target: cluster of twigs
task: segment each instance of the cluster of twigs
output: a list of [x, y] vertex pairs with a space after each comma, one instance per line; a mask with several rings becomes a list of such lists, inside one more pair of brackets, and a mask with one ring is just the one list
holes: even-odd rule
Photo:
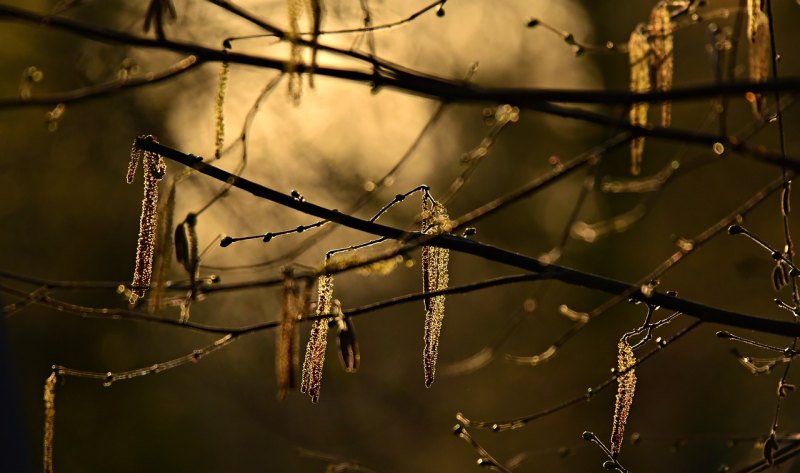
[[[299, 387], [315, 402], [319, 401], [329, 328], [335, 326], [344, 370], [355, 373], [360, 359], [351, 318], [402, 303], [422, 300], [425, 313], [423, 367], [426, 387], [434, 382], [446, 295], [535, 280], [554, 280], [611, 294], [612, 298], [587, 313], [562, 305], [561, 312], [575, 324], [542, 353], [527, 357], [511, 357], [514, 361], [534, 365], [549, 361], [568, 340], [607, 310], [628, 299], [647, 307], [645, 321], [617, 341], [618, 364], [612, 376], [578, 396], [535, 413], [508, 420], [478, 422], [459, 413], [454, 433], [477, 451], [479, 465], [509, 473], [514, 462], [500, 462], [474, 438], [468, 429], [513, 430], [588, 400], [616, 382], [618, 387], [608, 448], [593, 432], [584, 432], [583, 439], [597, 445], [607, 456], [604, 468], [626, 472], [619, 459], [637, 380], [635, 369], [704, 322], [794, 338], [791, 346], [777, 347], [723, 331], [718, 336], [779, 353], [778, 357], [765, 360], [736, 355], [755, 374], [784, 362], [772, 425], [764, 440], [763, 460], [740, 471], [755, 471], [787, 460], [800, 451], [796, 437], [778, 434], [780, 405], [795, 388], [787, 379], [800, 335], [800, 297], [789, 220], [790, 182], [800, 167], [800, 158], [787, 154], [782, 112], [791, 102], [779, 94], [800, 92], [800, 78], [779, 78], [771, 0], [744, 2], [737, 11], [737, 24], [746, 23], [750, 81], [673, 88], [673, 35], [686, 24], [699, 23], [704, 1], [672, 0], [657, 1], [648, 22], [636, 26], [626, 47], [608, 41], [603, 47], [579, 41], [571, 34], [537, 19], [527, 21], [528, 28], [541, 27], [560, 36], [578, 55], [588, 52], [628, 52], [632, 91], [483, 88], [469, 83], [474, 67], [463, 81], [426, 75], [379, 58], [371, 34], [404, 25], [431, 11], [443, 17], [446, 0], [436, 1], [398, 21], [373, 25], [368, 2], [362, 0], [363, 28], [324, 30], [324, 1], [288, 1], [289, 27], [286, 31], [227, 0], [208, 0], [212, 4], [264, 30], [266, 35], [291, 45], [287, 60], [236, 52], [233, 43], [253, 37], [229, 37], [221, 50], [167, 38], [165, 23], [178, 15], [171, 1], [152, 1], [145, 12], [144, 31], [155, 30], [155, 38], [94, 26], [53, 14], [45, 15], [9, 6], [0, 6], [0, 19], [36, 23], [101, 41], [184, 54], [185, 58], [161, 72], [121, 76], [115, 81], [56, 94], [38, 95], [32, 92], [37, 70], [25, 74], [18, 97], [0, 99], [0, 107], [61, 106], [50, 113], [57, 122], [65, 105], [166, 81], [208, 62], [221, 63], [216, 107], [215, 159], [221, 159], [239, 145], [242, 159], [235, 172], [226, 172], [202, 158], [165, 145], [148, 136], [136, 138], [127, 181], [131, 182], [139, 159], [144, 170], [144, 192], [133, 282], [101, 283], [49, 281], [0, 271], [1, 278], [35, 286], [28, 292], [2, 283], [0, 291], [18, 299], [3, 308], [8, 316], [35, 304], [81, 316], [142, 321], [216, 334], [222, 338], [177, 358], [126, 372], [95, 372], [54, 365], [45, 385], [44, 470], [52, 473], [57, 380], [72, 377], [97, 380], [106, 385], [195, 363], [247, 334], [276, 329], [276, 372], [280, 399], [293, 389], [299, 365], [298, 327], [304, 322], [312, 323]], [[396, 164], [344, 213], [312, 203], [295, 191], [287, 195], [241, 176], [247, 163], [249, 130], [260, 105], [286, 74], [291, 98], [300, 101], [303, 77], [325, 76], [427, 96], [442, 102], [416, 140]], [[615, 229], [622, 232], [646, 214], [645, 203], [603, 225], [583, 223], [577, 218], [595, 181], [597, 165], [607, 153], [625, 145], [631, 146], [631, 174], [641, 173], [645, 137], [702, 145], [719, 155], [729, 151], [781, 167], [781, 176], [694, 238], [678, 238], [676, 252], [636, 283], [626, 283], [557, 264], [570, 235], [590, 241]], [[327, 252], [323, 266], [297, 273], [290, 267], [277, 277], [226, 285], [204, 274], [196, 227], [199, 215], [230, 193], [233, 188], [322, 220], [292, 228], [250, 236], [221, 238], [220, 246], [257, 238], [269, 243], [274, 237], [317, 231], [314, 243], [338, 227], [348, 227], [378, 238]], [[553, 160], [551, 170], [513, 191], [452, 219], [443, 204], [459, 191], [505, 127], [518, 121], [520, 108], [611, 127], [616, 133], [602, 144], [568, 161]], [[732, 234], [744, 234], [769, 251], [775, 262], [773, 280], [776, 291], [791, 287], [792, 302], [775, 301], [794, 316], [791, 321], [779, 321], [709, 306], [656, 289], [658, 278], [726, 229]], [[489, 103], [495, 124], [480, 145], [465, 155], [465, 169], [441, 201], [434, 200], [426, 185], [396, 196], [369, 221], [353, 215], [392, 180], [449, 103]], [[476, 241], [474, 224], [586, 167], [590, 170], [559, 245], [540, 257], [523, 255]], [[748, 138], [726, 134], [724, 105], [718, 134], [672, 127], [671, 103], [746, 94], [761, 128], [775, 115], [780, 135], [780, 151], [749, 145]], [[421, 250], [422, 291], [347, 309], [333, 296], [333, 274], [360, 268], [387, 271], [417, 248]], [[207, 326], [190, 320], [190, 305], [219, 292], [281, 285], [283, 304], [279, 320], [240, 327]], [[253, 105], [237, 140], [225, 149], [224, 104], [231, 66], [246, 65], [282, 71], [266, 85]], [[741, 226], [742, 216], [781, 189], [785, 249], [777, 250]], [[518, 269], [525, 273], [450, 287], [448, 272], [450, 252], [462, 253]], [[173, 216], [177, 186], [191, 172], [219, 181], [223, 187], [209, 202], [174, 225]], [[115, 290], [128, 296], [128, 308], [90, 307], [54, 298], [54, 289], [82, 290], [93, 289]], [[603, 191], [658, 194], [678, 173], [678, 159], [656, 175], [632, 180], [605, 182]], [[421, 227], [399, 228], [376, 222], [381, 215], [417, 191], [422, 191], [422, 210], [414, 223]], [[366, 34], [369, 52], [329, 46], [320, 41], [330, 34]], [[158, 184], [166, 170], [163, 158], [182, 164], [186, 171], [171, 179], [167, 200], [158, 208]], [[564, 104], [609, 104], [625, 106], [628, 121]], [[340, 68], [318, 64], [319, 51], [353, 60], [360, 67]], [[670, 336], [654, 338], [654, 332], [680, 316], [696, 319]], [[483, 358], [450, 372], [465, 372], [485, 365], [516, 325], [516, 321]], [[310, 238], [279, 258], [251, 266], [264, 267], [292, 260], [311, 247]], [[359, 250], [386, 242], [392, 243], [369, 257], [331, 258], [335, 254]], [[172, 252], [185, 271], [186, 281], [167, 281]], [[649, 105], [661, 104], [660, 127], [648, 123]], [[169, 305], [180, 305], [180, 318], [158, 315]], [[316, 307], [310, 303], [314, 280], [318, 281]], [[671, 315], [654, 321], [658, 310], [671, 310]], [[301, 17], [309, 19], [309, 31], [301, 31]], [[138, 307], [142, 298], [148, 301], [147, 312]], [[646, 345], [653, 349], [637, 356], [637, 350]], [[771, 109], [766, 94], [775, 93]]]

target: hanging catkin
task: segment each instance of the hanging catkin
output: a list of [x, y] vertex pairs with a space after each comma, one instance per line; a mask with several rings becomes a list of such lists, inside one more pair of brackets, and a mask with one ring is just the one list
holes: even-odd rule
[[[631, 34], [628, 45], [630, 69], [630, 87], [632, 92], [647, 92], [651, 89], [650, 68], [648, 57], [650, 46], [648, 40], [641, 28], [637, 27]], [[645, 141], [645, 137], [636, 137], [631, 142], [631, 174], [636, 175], [640, 174]], [[643, 127], [647, 125], [647, 119], [649, 106], [648, 102], [632, 103], [630, 113], [630, 121], [632, 125]]]
[[[328, 324], [331, 318], [324, 318], [313, 321], [304, 360], [301, 384], [301, 392], [307, 392], [314, 403], [318, 402], [321, 388], [322, 372], [325, 359], [325, 353], [327, 342]], [[321, 275], [318, 281], [318, 299], [316, 311], [317, 315], [329, 314], [332, 308], [333, 280], [332, 275]]]
[[173, 249], [173, 237], [172, 230], [175, 201], [176, 186], [174, 180], [173, 181], [166, 200], [159, 210], [158, 238], [155, 251], [156, 253], [154, 274], [155, 278], [152, 290], [151, 295], [148, 301], [148, 310], [151, 314], [164, 308], [164, 297], [167, 279], [171, 265]]
[[310, 87], [314, 88], [314, 72], [317, 66], [317, 62], [318, 40], [321, 32], [321, 28], [324, 10], [323, 1], [321, 0], [308, 0], [308, 10], [310, 13], [312, 36], [311, 40], [313, 44], [311, 54], [310, 71], [308, 77]]
[[54, 370], [50, 375], [45, 382], [43, 401], [44, 399], [44, 415], [45, 419], [44, 426], [43, 455], [43, 467], [44, 473], [53, 473], [53, 446], [55, 414], [55, 389], [57, 381], [57, 376]]
[[[658, 92], [668, 91], [672, 88], [674, 63], [673, 58], [673, 27], [667, 2], [661, 1], [652, 11], [650, 24], [651, 48], [650, 61], [655, 81], [654, 88]], [[671, 105], [669, 101], [661, 102], [661, 124], [665, 127], [669, 126], [671, 121]]]
[[751, 43], [755, 43], [757, 34], [759, 17], [762, 12], [761, 7], [761, 0], [747, 0], [747, 36]]
[[[757, 9], [752, 13], [755, 17], [750, 20], [753, 23], [751, 40], [748, 50], [748, 61], [749, 77], [752, 82], [763, 82], [767, 80], [769, 76], [770, 56], [770, 43], [769, 18], [767, 14], [759, 9]], [[751, 104], [754, 115], [761, 118], [766, 108], [766, 97], [761, 93], [748, 93], [747, 96]]]
[[217, 95], [215, 102], [215, 159], [220, 159], [222, 155], [224, 145], [225, 135], [224, 106], [229, 73], [229, 63], [225, 60], [221, 65], [219, 76]]
[[[426, 312], [424, 335], [423, 361], [426, 387], [430, 387], [434, 381], [439, 342], [445, 310], [445, 295], [438, 295], [424, 298], [424, 304]], [[422, 253], [423, 291], [429, 292], [447, 289], [449, 281], [448, 267], [449, 261], [449, 249], [423, 245]], [[448, 221], [448, 216], [445, 207], [438, 203], [431, 203], [428, 198], [423, 198], [423, 209], [422, 232], [428, 235], [435, 235], [445, 233]]]
[[277, 332], [276, 349], [276, 373], [278, 389], [278, 399], [282, 400], [290, 390], [295, 389], [295, 371], [298, 364], [298, 345], [297, 322], [302, 310], [302, 306], [296, 281], [291, 270], [286, 270], [283, 276], [282, 308], [281, 323]]
[[287, 64], [288, 82], [288, 90], [290, 98], [296, 103], [299, 102], [302, 92], [302, 85], [301, 76], [297, 69], [297, 65], [302, 62], [302, 46], [297, 42], [300, 38], [299, 24], [299, 20], [304, 8], [304, 0], [287, 0], [289, 23], [288, 39], [290, 42], [290, 56]]
[[[144, 177], [144, 193], [140, 221], [140, 225], [134, 274], [131, 289], [130, 303], [134, 304], [138, 299], [144, 296], [149, 286], [152, 274], [152, 265], [155, 246], [155, 238], [157, 227], [158, 184], [166, 170], [166, 165], [161, 157], [155, 153], [139, 149], [134, 142], [127, 174], [127, 180], [129, 184], [133, 182], [138, 161], [141, 159]], [[156, 141], [154, 137], [148, 135], [140, 138]]]
[[618, 357], [617, 376], [618, 388], [616, 398], [610, 446], [610, 451], [613, 458], [617, 459], [622, 444], [625, 425], [627, 420], [634, 395], [636, 380], [635, 372], [633, 368], [636, 362], [636, 360], [631, 347], [626, 340], [621, 340], [618, 345]]

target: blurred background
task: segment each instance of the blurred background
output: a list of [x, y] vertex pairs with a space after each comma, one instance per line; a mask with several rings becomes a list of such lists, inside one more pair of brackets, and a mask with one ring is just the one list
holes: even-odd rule
[[[535, 412], [581, 393], [607, 378], [616, 361], [617, 339], [644, 319], [645, 308], [623, 302], [591, 322], [547, 362], [533, 367], [510, 357], [539, 355], [574, 324], [558, 311], [561, 305], [587, 313], [610, 296], [553, 282], [537, 282], [448, 297], [436, 383], [424, 388], [422, 360], [423, 303], [401, 305], [353, 319], [362, 354], [359, 372], [346, 374], [337, 359], [332, 332], [319, 404], [296, 392], [278, 402], [274, 368], [274, 332], [249, 334], [199, 363], [105, 387], [98, 381], [70, 378], [58, 386], [54, 461], [58, 472], [220, 471], [325, 471], [329, 464], [356, 463], [371, 471], [476, 471], [477, 452], [450, 433], [457, 411], [475, 419], [507, 419]], [[133, 271], [141, 198], [141, 179], [124, 184], [132, 139], [144, 133], [187, 153], [213, 157], [219, 64], [208, 64], [168, 81], [54, 109], [36, 106], [0, 108], [0, 270], [53, 280], [129, 282]], [[296, 189], [307, 201], [342, 210], [373, 188], [369, 202], [355, 214], [366, 219], [397, 195], [424, 183], [440, 198], [468, 166], [463, 160], [497, 129], [495, 104], [447, 104], [387, 186], [375, 186], [412, 145], [440, 105], [435, 100], [318, 76], [296, 104], [288, 97], [285, 77], [260, 103], [249, 132], [246, 177], [286, 193]], [[374, 32], [374, 48], [380, 57], [424, 73], [460, 80], [478, 63], [472, 82], [484, 86], [628, 89], [628, 56], [620, 50], [637, 24], [648, 21], [654, 2], [509, 1], [449, 0], [440, 16], [435, 8], [397, 28]], [[676, 251], [676, 241], [700, 234], [780, 174], [779, 168], [707, 148], [648, 139], [641, 176], [655, 175], [679, 161], [679, 170], [657, 194], [605, 193], [603, 183], [631, 178], [628, 146], [604, 156], [558, 263], [633, 283]], [[771, 373], [753, 376], [730, 354], [731, 344], [713, 335], [721, 327], [703, 326], [642, 366], [625, 438], [636, 432], [640, 442], [623, 446], [621, 462], [634, 471], [713, 470], [757, 461], [772, 423], [781, 364]], [[162, 325], [81, 318], [33, 305], [0, 322], [3, 364], [3, 471], [40, 471], [43, 417], [42, 388], [53, 364], [100, 372], [130, 370], [180, 356], [213, 342], [214, 336]], [[161, 71], [183, 57], [177, 54], [94, 41], [46, 27], [8, 21], [0, 16], [0, 97], [15, 98], [32, 66], [42, 75], [29, 91], [34, 96], [75, 89], [133, 74]], [[517, 121], [504, 126], [464, 186], [447, 202], [450, 216], [458, 216], [529, 181], [615, 134], [611, 130], [522, 110]], [[203, 277], [217, 275], [223, 283], [279, 276], [280, 265], [263, 265], [314, 236], [313, 230], [264, 242], [254, 239], [219, 248], [220, 235], [243, 236], [290, 229], [315, 219], [234, 190], [202, 214], [197, 223]], [[789, 313], [775, 308], [770, 254], [745, 239], [721, 235], [661, 277], [661, 288], [702, 303], [755, 315], [787, 319]], [[600, 469], [604, 454], [579, 438], [585, 429], [610, 437], [614, 387], [583, 403], [510, 432], [470, 431], [490, 452], [517, 471], [592, 471]], [[584, 170], [480, 222], [475, 239], [534, 257], [558, 246], [588, 174]], [[730, 47], [738, 1], [709, 1], [693, 24], [685, 20], [674, 38], [676, 85], [707, 84], [716, 79], [718, 51]], [[177, 20], [165, 24], [166, 37], [220, 49], [225, 38], [262, 33], [259, 29], [204, 1], [174, 0]], [[280, 317], [280, 286], [214, 294], [192, 305], [191, 320], [211, 325], [242, 326]], [[2, 1], [38, 13], [54, 12], [83, 22], [141, 35], [148, 1]], [[235, 144], [251, 108], [277, 71], [231, 65], [225, 102], [226, 154], [215, 164], [232, 171], [241, 163], [241, 146]], [[388, 275], [348, 273], [335, 278], [335, 295], [346, 308], [421, 290], [419, 251]], [[800, 9], [794, 2], [776, 2], [774, 15], [781, 76], [797, 76]], [[175, 222], [203, 207], [220, 189], [220, 183], [194, 174], [177, 186]], [[717, 101], [674, 104], [673, 127], [717, 133], [719, 129]], [[778, 248], [783, 246], [778, 193], [747, 215], [743, 225]], [[467, 256], [451, 254], [451, 286], [516, 272], [512, 269]], [[363, 242], [370, 236], [340, 228], [292, 260], [298, 268], [321, 265], [326, 250]], [[327, 0], [324, 30], [361, 26], [364, 15], [358, 2]], [[397, 21], [425, 7], [429, 1], [369, 1], [373, 24]], [[97, 307], [127, 307], [126, 299], [112, 289], [54, 292], [53, 297]], [[755, 119], [745, 98], [732, 97], [726, 113], [729, 132], [743, 137]], [[233, 41], [233, 50], [285, 59], [290, 47], [271, 38]], [[236, 3], [283, 28], [288, 26], [286, 2], [245, 0]], [[416, 196], [395, 207], [380, 221], [409, 228], [420, 209]], [[324, 44], [369, 51], [369, 39], [363, 34], [323, 36]], [[781, 411], [780, 433], [794, 433], [800, 411], [794, 394]], [[800, 155], [795, 129], [800, 117], [792, 106], [785, 112], [788, 154]], [[763, 126], [750, 140], [778, 150], [777, 124]], [[579, 54], [547, 25], [571, 33], [578, 42], [600, 47]], [[735, 75], [747, 79], [747, 47], [741, 34]], [[356, 62], [320, 53], [320, 65], [364, 68]], [[666, 337], [692, 321], [683, 316], [657, 333]], [[783, 347], [789, 340], [737, 331]], [[2, 284], [31, 291], [36, 288], [4, 278]], [[622, 107], [592, 107], [616, 118]], [[170, 161], [167, 176], [178, 176], [184, 169]], [[179, 308], [171, 306], [159, 314], [178, 319]], [[173, 261], [171, 279], [186, 278]], [[301, 325], [301, 348], [306, 346], [308, 324]], [[769, 356], [753, 348], [740, 347], [748, 355]], [[658, 107], [651, 108], [651, 123], [658, 123]], [[532, 17], [546, 24], [527, 28]]]

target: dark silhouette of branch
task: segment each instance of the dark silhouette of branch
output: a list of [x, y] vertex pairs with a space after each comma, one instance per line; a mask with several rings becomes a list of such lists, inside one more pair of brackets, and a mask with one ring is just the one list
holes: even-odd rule
[[[418, 10], [402, 19], [378, 25], [374, 25], [352, 28], [346, 28], [334, 30], [324, 30], [317, 33], [320, 36], [359, 33], [365, 33], [395, 28], [410, 23], [422, 15], [438, 7], [441, 8], [448, 0], [438, 0]], [[273, 37], [277, 37], [276, 33], [263, 34], [233, 37], [226, 38], [225, 42], [229, 44], [235, 41]], [[309, 35], [313, 32], [306, 31], [298, 33], [300, 35]]]
[[155, 84], [171, 79], [194, 69], [203, 63], [195, 56], [191, 55], [160, 71], [138, 74], [95, 85], [85, 87], [64, 92], [44, 95], [34, 95], [27, 98], [0, 99], [0, 108], [8, 108], [18, 106], [48, 106], [81, 102], [114, 94], [127, 90]]
[[137, 139], [136, 144], [140, 149], [150, 151], [190, 167], [203, 174], [248, 192], [257, 197], [370, 234], [416, 245], [422, 244], [436, 246], [475, 256], [498, 263], [538, 273], [542, 273], [565, 283], [632, 298], [644, 302], [648, 302], [676, 312], [681, 312], [708, 322], [716, 323], [786, 336], [800, 335], [800, 325], [752, 316], [712, 307], [655, 291], [650, 295], [644, 295], [641, 291], [641, 285], [632, 285], [612, 279], [552, 264], [545, 264], [534, 258], [471, 240], [467, 238], [444, 234], [432, 236], [411, 232], [361, 219], [305, 201], [300, 200], [244, 178], [235, 176], [228, 172], [205, 163], [198, 156], [188, 155], [159, 143], [145, 139]]
[[[683, 101], [712, 98], [719, 96], [771, 92], [800, 92], [800, 78], [795, 77], [756, 83], [744, 82], [672, 88], [672, 90], [636, 93], [625, 90], [586, 90], [515, 88], [486, 88], [472, 85], [462, 80], [450, 80], [411, 71], [367, 55], [319, 44], [318, 49], [360, 60], [379, 68], [379, 74], [351, 69], [318, 67], [313, 70], [315, 74], [359, 82], [380, 87], [386, 86], [407, 92], [454, 102], [505, 103], [548, 112], [553, 105], [547, 102], [626, 105], [641, 102]], [[225, 62], [284, 70], [286, 61], [210, 48], [197, 44], [174, 40], [145, 38], [60, 17], [49, 16], [6, 5], [0, 5], [0, 18], [25, 22], [68, 31], [88, 38], [131, 46], [168, 50], [194, 55], [201, 61]], [[284, 39], [286, 33], [226, 1], [209, 0]], [[2, 107], [25, 105], [24, 99], [6, 99], [0, 103]], [[297, 72], [302, 73], [312, 72], [307, 64], [296, 64]], [[577, 114], [576, 118], [585, 119], [594, 115], [586, 111], [585, 114]], [[306, 46], [314, 45], [301, 39], [299, 43]]]

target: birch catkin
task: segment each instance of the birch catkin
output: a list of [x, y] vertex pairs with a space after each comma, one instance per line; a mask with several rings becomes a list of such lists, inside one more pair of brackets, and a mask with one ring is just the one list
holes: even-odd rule
[[[630, 87], [632, 92], [646, 92], [651, 89], [650, 68], [648, 57], [650, 46], [647, 38], [639, 26], [631, 34], [628, 45], [630, 69]], [[640, 174], [645, 141], [644, 137], [636, 137], [631, 142], [631, 174], [636, 175]], [[630, 112], [630, 121], [632, 125], [641, 126], [646, 126], [649, 107], [647, 102], [632, 104]]]
[[[426, 314], [424, 333], [424, 340], [423, 361], [426, 387], [430, 387], [435, 379], [436, 362], [438, 357], [438, 348], [445, 310], [445, 295], [424, 298]], [[449, 249], [424, 245], [422, 251], [423, 291], [429, 292], [447, 289], [449, 281], [448, 265], [449, 261]], [[448, 222], [448, 216], [445, 207], [438, 203], [429, 203], [427, 198], [423, 198], [423, 215], [422, 230], [424, 234], [433, 235], [444, 233]]]
[[295, 369], [298, 363], [297, 328], [297, 321], [302, 309], [296, 281], [291, 271], [286, 271], [284, 275], [282, 300], [282, 308], [281, 323], [277, 332], [276, 349], [276, 373], [278, 388], [278, 399], [283, 400], [287, 393], [295, 387]]
[[230, 64], [226, 61], [221, 63], [217, 95], [215, 102], [215, 159], [220, 159], [222, 155], [224, 145], [225, 135], [224, 106], [229, 73]]
[[633, 399], [636, 382], [636, 376], [633, 368], [636, 362], [631, 346], [624, 340], [619, 342], [618, 347], [618, 359], [617, 374], [618, 389], [616, 397], [614, 414], [610, 447], [610, 451], [613, 458], [617, 458], [621, 448], [625, 426]]
[[288, 90], [290, 98], [296, 103], [299, 102], [302, 92], [302, 83], [300, 73], [296, 71], [298, 63], [302, 62], [302, 48], [298, 41], [300, 37], [299, 24], [299, 20], [304, 8], [304, 0], [287, 0], [289, 24], [288, 38], [290, 42], [290, 57], [287, 66], [287, 72], [289, 76], [288, 83]]
[[[751, 19], [752, 27], [752, 36], [750, 36], [751, 42], [748, 49], [748, 61], [749, 77], [752, 82], [763, 82], [767, 80], [769, 76], [770, 58], [770, 43], [769, 18], [767, 14], [759, 9], [757, 9], [751, 14], [755, 17]], [[766, 108], [766, 99], [763, 93], [748, 93], [747, 97], [751, 104], [754, 115], [761, 118]]]
[[57, 381], [57, 376], [55, 372], [52, 372], [46, 381], [44, 389], [44, 413], [45, 417], [44, 428], [43, 453], [43, 467], [44, 473], [53, 473], [53, 446], [55, 414], [55, 389]]
[[[652, 50], [650, 56], [650, 62], [652, 67], [656, 91], [668, 91], [672, 88], [674, 64], [673, 57], [673, 27], [667, 2], [661, 1], [653, 10], [651, 14], [650, 30]], [[669, 126], [671, 121], [671, 105], [669, 101], [661, 102], [661, 124], [665, 127]]]
[[[331, 318], [323, 318], [313, 322], [304, 360], [301, 384], [301, 392], [307, 392], [314, 403], [318, 402], [321, 389], [322, 372], [325, 359], [325, 353], [327, 342], [328, 324]], [[333, 279], [332, 275], [321, 275], [318, 281], [318, 300], [316, 314], [321, 315], [330, 313], [332, 307]]]
[[[138, 161], [141, 159], [144, 177], [144, 189], [135, 267], [131, 290], [130, 303], [134, 304], [138, 299], [144, 296], [150, 284], [157, 226], [158, 183], [163, 177], [166, 170], [166, 164], [160, 156], [152, 152], [139, 149], [134, 145], [127, 173], [127, 180], [129, 184], [133, 182]], [[152, 136], [139, 137], [156, 141]]]
[[168, 193], [166, 201], [159, 211], [159, 230], [158, 241], [156, 247], [156, 259], [154, 273], [155, 279], [150, 297], [148, 301], [148, 312], [153, 313], [163, 309], [164, 305], [164, 295], [166, 287], [166, 283], [171, 265], [173, 249], [173, 239], [172, 230], [175, 202], [176, 186], [174, 180]]

